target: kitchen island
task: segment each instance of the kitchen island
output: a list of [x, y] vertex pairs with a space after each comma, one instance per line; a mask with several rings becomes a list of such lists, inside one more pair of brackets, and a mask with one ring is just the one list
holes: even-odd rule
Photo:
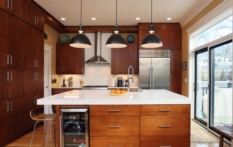
[[57, 124], [57, 142], [60, 147], [60, 109], [69, 108], [89, 108], [89, 139], [90, 147], [113, 147], [117, 146], [124, 147], [159, 147], [163, 146], [182, 147], [190, 147], [190, 109], [191, 99], [175, 93], [165, 90], [144, 90], [141, 92], [131, 92], [123, 96], [110, 96], [107, 90], [74, 90], [36, 100], [38, 105], [56, 105]]

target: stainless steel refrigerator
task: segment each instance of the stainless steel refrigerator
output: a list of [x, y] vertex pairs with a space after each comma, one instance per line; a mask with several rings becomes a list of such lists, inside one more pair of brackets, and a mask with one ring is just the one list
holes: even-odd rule
[[165, 89], [170, 90], [170, 50], [144, 50], [144, 49], [139, 51], [139, 87], [142, 89]]

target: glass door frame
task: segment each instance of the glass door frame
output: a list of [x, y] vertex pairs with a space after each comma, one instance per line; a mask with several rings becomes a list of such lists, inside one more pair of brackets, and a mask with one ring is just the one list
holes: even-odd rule
[[[197, 106], [196, 108], [197, 104], [197, 96], [196, 91], [198, 87], [196, 83], [197, 83], [197, 73], [198, 75], [197, 70], [197, 55], [205, 52], [209, 53], [208, 52], [208, 47], [201, 49], [197, 51], [195, 51], [195, 59], [194, 66], [195, 70], [193, 71], [195, 71], [194, 78], [194, 119], [201, 123], [202, 124], [206, 126], [207, 126], [207, 122], [203, 121], [203, 120], [198, 118], [197, 116], [196, 118], [196, 112], [197, 108], [196, 110]], [[208, 93], [208, 88], [207, 90], [207, 95]]]
[[[209, 50], [209, 121], [208, 126], [210, 130], [216, 132], [214, 133], [220, 134], [220, 133], [214, 130], [212, 126], [213, 121], [212, 121], [214, 118], [214, 90], [213, 91], [214, 86], [212, 82], [212, 78], [214, 78], [215, 77], [214, 72], [214, 68], [211, 68], [215, 62], [214, 61], [213, 63], [214, 59], [212, 56], [212, 50], [216, 48], [217, 47], [222, 46], [229, 43], [233, 43], [232, 40], [232, 39], [229, 40], [216, 45], [210, 47]], [[227, 138], [229, 140], [231, 139], [227, 137], [224, 138]]]

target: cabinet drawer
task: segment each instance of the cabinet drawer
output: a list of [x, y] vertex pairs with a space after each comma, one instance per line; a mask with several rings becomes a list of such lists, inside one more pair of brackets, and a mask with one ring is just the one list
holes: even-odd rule
[[139, 137], [90, 137], [90, 146], [93, 147], [139, 147]]
[[90, 116], [90, 136], [138, 136], [139, 134], [139, 116]]
[[90, 106], [90, 115], [139, 115], [139, 105], [130, 105], [132, 106], [126, 105], [94, 105]]
[[143, 115], [190, 115], [190, 105], [142, 105], [140, 110], [140, 114]]
[[188, 115], [182, 115], [178, 116], [141, 116], [140, 119], [140, 135], [143, 136], [155, 136], [159, 135], [164, 136], [189, 136], [190, 134], [190, 116]]
[[190, 137], [188, 136], [155, 136], [151, 137], [147, 136], [149, 137], [140, 137], [140, 147], [190, 147]]
[[73, 90], [74, 89], [52, 89], [52, 95], [53, 95], [65, 92]]

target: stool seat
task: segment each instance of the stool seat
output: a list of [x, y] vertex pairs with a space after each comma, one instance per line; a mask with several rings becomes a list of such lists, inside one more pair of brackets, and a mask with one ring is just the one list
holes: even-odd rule
[[35, 116], [37, 117], [32, 117], [33, 120], [38, 121], [55, 121], [56, 119], [56, 114], [41, 114], [39, 115]]

